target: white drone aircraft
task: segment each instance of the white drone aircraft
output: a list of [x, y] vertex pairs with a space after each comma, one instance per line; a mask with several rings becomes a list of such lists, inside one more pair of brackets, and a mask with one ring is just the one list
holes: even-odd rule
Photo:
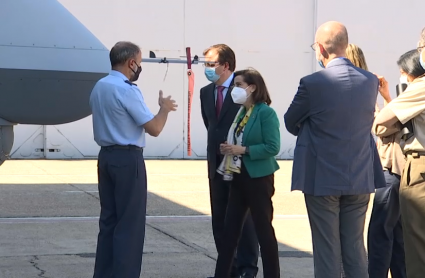
[[[109, 50], [83, 25], [64, 7], [56, 0], [35, 1], [31, 0], [1, 0], [0, 19], [0, 165], [8, 158], [13, 145], [14, 137], [13, 126], [17, 124], [52, 125], [63, 124], [79, 120], [90, 115], [89, 96], [94, 84], [101, 78], [107, 75], [110, 70], [109, 55]], [[188, 65], [188, 75], [192, 82], [193, 89], [193, 75], [190, 69], [192, 64], [203, 63], [199, 61], [196, 55], [192, 61], [189, 47], [186, 51], [188, 55], [185, 60], [179, 59], [156, 58], [154, 53], [150, 51], [150, 57], [142, 62], [169, 63], [183, 63]]]

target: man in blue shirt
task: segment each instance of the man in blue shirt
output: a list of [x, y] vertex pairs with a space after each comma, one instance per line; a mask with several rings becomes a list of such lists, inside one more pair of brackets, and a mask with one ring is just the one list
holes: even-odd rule
[[92, 110], [94, 139], [101, 148], [98, 159], [98, 182], [101, 210], [99, 224], [100, 231], [98, 237], [94, 274], [94, 278], [114, 277], [131, 278], [140, 278], [145, 231], [147, 184], [146, 172], [143, 154], [143, 149], [145, 145], [145, 132], [155, 137], [160, 134], [167, 120], [169, 111], [175, 111], [177, 106], [171, 97], [164, 98], [160, 90], [158, 103], [160, 107], [158, 114], [154, 116], [146, 105], [141, 91], [133, 82], [137, 80], [142, 69], [141, 64], [142, 60], [140, 47], [130, 42], [119, 42], [110, 50], [110, 60], [112, 68], [110, 74], [97, 82], [92, 91], [90, 98], [90, 105]]

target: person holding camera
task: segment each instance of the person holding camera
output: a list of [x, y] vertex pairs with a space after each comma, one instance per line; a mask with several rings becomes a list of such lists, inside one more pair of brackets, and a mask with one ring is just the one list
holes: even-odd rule
[[[400, 207], [403, 230], [407, 277], [412, 278], [422, 278], [425, 272], [425, 199], [425, 70], [420, 63], [420, 53], [416, 48], [402, 55], [399, 61], [400, 73], [407, 76], [408, 86], [404, 92], [385, 106], [377, 116], [375, 122], [376, 130], [376, 134], [379, 135], [378, 128], [385, 128], [390, 129], [397, 125], [404, 125], [410, 121], [412, 125], [413, 129], [407, 138], [402, 147], [406, 160], [400, 183]], [[388, 85], [385, 79], [380, 76], [381, 82], [380, 91], [389, 97]]]
[[[370, 277], [379, 278], [387, 278], [390, 269], [393, 278], [406, 278], [406, 273], [402, 226], [400, 214], [399, 201], [399, 195], [400, 177], [403, 170], [405, 161], [400, 146], [397, 141], [396, 134], [401, 128], [384, 129], [380, 129], [381, 135], [377, 137], [376, 143], [382, 168], [377, 171], [384, 171], [385, 180], [387, 185], [386, 187], [376, 189], [371, 217], [369, 224], [367, 245], [368, 243], [368, 269]], [[353, 44], [349, 44], [346, 50], [347, 58], [357, 67], [368, 70], [368, 68], [364, 54], [361, 48]], [[391, 97], [386, 93], [387, 87], [381, 86], [379, 90], [384, 99], [385, 103], [390, 103]], [[376, 104], [375, 117], [379, 112], [379, 106]]]

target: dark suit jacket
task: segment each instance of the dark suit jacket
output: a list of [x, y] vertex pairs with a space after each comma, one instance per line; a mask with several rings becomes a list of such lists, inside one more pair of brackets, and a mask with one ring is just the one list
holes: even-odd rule
[[328, 65], [326, 69], [302, 78], [296, 95], [284, 117], [287, 130], [294, 135], [298, 136], [294, 156], [292, 179], [292, 190], [300, 190], [307, 194], [318, 196], [331, 195], [348, 195], [372, 193], [377, 188], [384, 187], [385, 183], [382, 168], [371, 133], [378, 90], [378, 80], [376, 76], [369, 72], [356, 67], [347, 59], [337, 59]]
[[216, 171], [222, 160], [217, 161], [217, 156], [222, 157], [220, 154], [220, 144], [226, 141], [228, 132], [235, 117], [240, 107], [240, 105], [233, 102], [231, 95], [231, 91], [233, 87], [233, 79], [230, 86], [228, 89], [219, 117], [216, 117], [215, 98], [214, 90], [216, 85], [212, 83], [200, 89], [201, 112], [203, 120], [208, 133], [207, 146], [208, 176], [211, 180], [217, 174]]

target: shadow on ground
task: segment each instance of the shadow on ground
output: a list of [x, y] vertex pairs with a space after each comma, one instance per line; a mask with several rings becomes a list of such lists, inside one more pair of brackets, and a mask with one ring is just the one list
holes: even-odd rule
[[[0, 184], [0, 248], [0, 278], [19, 277], [73, 277], [91, 277], [94, 262], [98, 225], [99, 205], [97, 184], [58, 183], [54, 184], [5, 184]], [[215, 266], [216, 252], [211, 230], [210, 216], [162, 197], [154, 193], [148, 192], [147, 226], [143, 272], [143, 277], [204, 277], [212, 274]], [[279, 242], [279, 255], [286, 265], [301, 265], [299, 259], [311, 259], [311, 254]], [[284, 277], [311, 277], [311, 275], [303, 276], [286, 276]], [[289, 273], [296, 273], [300, 271], [295, 269]], [[191, 202], [187, 195], [184, 200]], [[198, 198], [194, 192], [192, 198]]]

